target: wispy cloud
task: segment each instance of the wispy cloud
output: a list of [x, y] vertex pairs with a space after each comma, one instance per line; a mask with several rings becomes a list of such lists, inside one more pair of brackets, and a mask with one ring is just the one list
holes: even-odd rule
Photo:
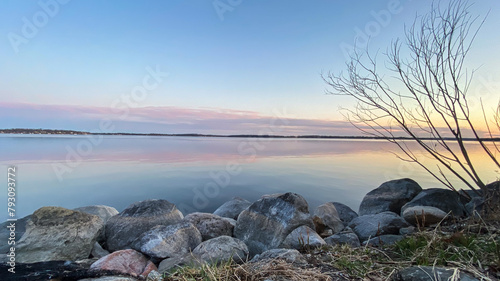
[[[28, 128], [40, 128], [69, 129], [95, 131], [99, 128], [97, 124], [102, 119], [112, 119], [116, 132], [193, 133], [216, 134], [256, 134], [267, 131], [278, 117], [250, 111], [215, 108], [187, 108], [168, 106], [128, 108], [126, 118], [122, 118], [123, 113], [116, 109], [104, 107], [72, 105], [45, 105], [26, 103], [10, 103], [2, 102], [0, 106], [0, 128], [7, 128], [19, 127]], [[281, 117], [280, 130], [275, 134], [292, 135], [315, 134], [330, 135], [358, 135], [359, 133], [349, 122], [341, 121], [296, 118], [287, 115]]]

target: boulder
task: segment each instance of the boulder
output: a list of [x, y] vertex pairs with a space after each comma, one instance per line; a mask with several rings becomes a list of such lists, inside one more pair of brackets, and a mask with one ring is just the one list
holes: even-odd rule
[[[479, 280], [470, 275], [460, 271], [459, 269], [451, 268], [446, 268], [427, 266], [415, 266], [399, 270], [393, 280], [396, 281], [417, 281], [440, 280], [450, 280], [473, 281], [479, 281]], [[455, 280], [454, 276], [459, 277]]]
[[363, 245], [366, 245], [374, 247], [378, 247], [383, 246], [392, 245], [399, 241], [400, 241], [405, 237], [402, 235], [386, 234], [388, 235], [381, 235], [370, 239], [364, 242], [363, 241]]
[[109, 254], [109, 253], [107, 250], [103, 249], [101, 245], [97, 242], [95, 242], [91, 252], [91, 256], [95, 258], [100, 258], [105, 256]]
[[183, 217], [182, 213], [177, 209], [175, 205], [165, 200], [145, 200], [131, 205], [117, 215], [113, 216], [107, 221], [105, 230], [106, 236], [106, 243], [108, 251], [114, 251], [123, 249], [132, 248], [132, 244], [145, 232], [158, 225], [166, 226], [176, 224], [182, 221]]
[[182, 222], [177, 224], [167, 226], [159, 225], [142, 234], [133, 245], [133, 249], [141, 252], [155, 259], [163, 259], [188, 253], [202, 242], [202, 238], [200, 233], [194, 225], [188, 222]]
[[162, 274], [166, 274], [173, 269], [177, 267], [187, 266], [194, 267], [200, 267], [206, 264], [207, 263], [203, 261], [198, 258], [191, 253], [190, 253], [170, 258], [165, 259], [161, 261], [158, 267], [158, 271]]
[[89, 206], [81, 207], [73, 209], [73, 210], [95, 215], [101, 218], [105, 224], [112, 216], [114, 216], [120, 213], [114, 208], [109, 206], [101, 205], [91, 205], [93, 206]]
[[401, 227], [402, 228], [410, 225], [402, 218], [396, 214], [392, 212], [383, 212], [378, 214], [370, 215], [366, 215], [360, 216], [351, 221], [350, 226], [362, 242], [370, 238], [386, 234], [398, 234]]
[[201, 243], [193, 250], [192, 254], [197, 257], [202, 261], [209, 263], [215, 263], [226, 262], [230, 260], [233, 260], [237, 262], [243, 262], [247, 260], [248, 252], [248, 248], [242, 241], [232, 237], [226, 236], [221, 236]]
[[318, 225], [321, 230], [325, 226], [331, 229], [335, 233], [342, 231], [344, 229], [344, 225], [340, 219], [336, 209], [333, 203], [329, 202], [324, 204], [317, 207], [314, 213], [314, 217], [313, 219], [316, 225], [316, 230], [318, 230]]
[[123, 274], [127, 274], [134, 277], [145, 278], [153, 270], [157, 270], [156, 266], [142, 254], [134, 250], [130, 249], [124, 250], [119, 250], [99, 259], [91, 265], [90, 269], [96, 271], [111, 271]]
[[193, 224], [200, 232], [204, 241], [221, 236], [232, 236], [234, 227], [231, 223], [220, 216], [208, 213], [203, 213], [195, 212], [197, 213], [192, 213], [186, 216], [183, 220]]
[[[73, 209], [73, 210], [82, 212], [97, 216], [101, 218], [103, 220], [104, 224], [113, 216], [118, 214], [119, 213], [115, 208], [103, 205], [94, 205], [92, 206], [81, 207], [77, 208]], [[99, 243], [100, 242], [105, 242], [106, 237], [105, 233], [105, 229], [103, 226], [103, 230], [98, 238]]]
[[446, 218], [448, 214], [437, 208], [428, 206], [414, 206], [405, 209], [402, 213], [402, 217], [409, 223], [415, 226], [419, 225], [420, 226], [427, 226], [435, 224], [440, 222]]
[[307, 226], [300, 226], [291, 232], [285, 239], [281, 245], [282, 248], [288, 248], [295, 249], [299, 250], [305, 247], [319, 247], [327, 244], [316, 232], [316, 231]]
[[300, 195], [293, 193], [287, 193], [283, 194], [277, 194], [264, 196], [241, 213], [238, 217], [236, 226], [234, 230], [234, 236], [244, 242], [248, 246], [251, 257], [270, 249], [278, 248], [285, 239], [292, 231], [300, 226], [305, 225], [314, 228], [313, 222], [309, 213], [308, 205], [305, 199]]
[[99, 217], [92, 215], [59, 207], [42, 207], [34, 212], [27, 224], [25, 233], [17, 243], [16, 252], [16, 262], [23, 263], [30, 263], [47, 261], [68, 260], [76, 260], [85, 259], [89, 257], [94, 244], [103, 228], [104, 223]]
[[219, 216], [222, 217], [226, 217], [231, 218], [236, 220], [241, 212], [249, 207], [252, 203], [242, 198], [238, 197], [235, 197], [231, 200], [226, 202], [218, 208], [218, 209], [214, 211], [214, 214]]
[[258, 255], [254, 256], [254, 258], [250, 261], [252, 262], [256, 262], [264, 260], [281, 259], [282, 259], [289, 263], [304, 264], [308, 263], [307, 262], [304, 256], [298, 251], [294, 249], [272, 249], [264, 252]]
[[430, 188], [422, 191], [414, 198], [409, 202], [403, 206], [401, 210], [402, 215], [407, 208], [418, 206], [428, 206], [437, 208], [441, 210], [446, 213], [452, 212], [453, 216], [458, 216], [460, 217], [465, 215], [465, 207], [461, 201], [458, 193], [448, 189], [434, 188]]
[[422, 189], [418, 184], [418, 183], [410, 179], [404, 178], [406, 179], [401, 179], [389, 181], [382, 184], [377, 188], [366, 194], [361, 203], [359, 210], [359, 216], [381, 213], [386, 211], [390, 211], [399, 214], [403, 205], [404, 205], [410, 201], [422, 191]]
[[342, 222], [346, 225], [348, 225], [354, 218], [358, 217], [358, 214], [349, 207], [348, 206], [338, 202], [332, 202], [336, 209], [339, 217]]
[[[6, 241], [2, 243], [0, 243], [0, 254], [4, 254], [9, 252], [9, 249], [12, 247], [7, 242], [10, 236], [11, 232], [11, 230], [7, 227], [12, 226], [13, 222], [5, 221], [4, 223], [0, 224], [0, 241]], [[31, 217], [31, 215], [27, 216], [17, 220], [15, 223], [15, 228], [14, 232], [15, 234], [16, 240], [20, 241], [19, 240], [24, 234], [26, 230], [26, 226]]]
[[236, 220], [234, 219], [223, 217], [221, 217], [232, 225], [233, 229], [233, 231], [236, 226]]
[[341, 245], [346, 244], [351, 246], [352, 247], [358, 247], [361, 245], [360, 241], [358, 237], [355, 233], [349, 231], [347, 232], [341, 232], [328, 237], [324, 239], [327, 244], [330, 245]]

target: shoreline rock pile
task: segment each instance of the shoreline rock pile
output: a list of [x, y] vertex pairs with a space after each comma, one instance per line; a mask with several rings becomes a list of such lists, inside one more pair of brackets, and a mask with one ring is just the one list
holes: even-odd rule
[[[213, 213], [194, 213], [184, 216], [175, 205], [166, 200], [147, 200], [134, 203], [121, 212], [109, 206], [90, 206], [70, 210], [59, 207], [42, 207], [27, 218], [19, 221], [25, 223], [25, 233], [18, 233], [20, 239], [16, 245], [16, 263], [37, 263], [59, 261], [89, 261], [91, 272], [111, 272], [140, 279], [157, 277], [177, 266], [227, 262], [232, 260], [238, 263], [280, 257], [296, 262], [304, 260], [297, 250], [303, 247], [319, 247], [323, 245], [347, 244], [356, 247], [368, 244], [372, 246], [394, 243], [413, 231], [416, 227], [432, 225], [452, 217], [463, 217], [471, 213], [466, 207], [468, 202], [463, 196], [446, 189], [423, 189], [412, 179], [400, 179], [384, 183], [364, 196], [358, 213], [340, 202], [326, 202], [311, 213], [307, 202], [300, 194], [290, 193], [266, 195], [253, 203], [238, 197], [223, 204]], [[8, 249], [2, 247], [2, 255]]]

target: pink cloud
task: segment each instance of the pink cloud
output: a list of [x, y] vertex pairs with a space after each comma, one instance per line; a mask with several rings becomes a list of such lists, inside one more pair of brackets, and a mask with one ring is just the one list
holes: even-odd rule
[[[234, 134], [263, 134], [286, 135], [305, 135], [309, 134], [330, 135], [357, 135], [361, 134], [349, 122], [325, 120], [296, 118], [282, 113], [275, 115], [266, 115], [253, 111], [216, 108], [188, 108], [169, 106], [154, 106], [120, 109], [116, 109], [105, 107], [72, 105], [45, 105], [26, 103], [12, 103], [0, 102], [0, 115], [4, 122], [0, 122], [0, 128], [18, 127], [31, 128], [45, 128], [68, 129], [97, 131], [99, 120], [110, 119], [116, 127], [115, 132], [168, 133]], [[5, 120], [13, 120], [12, 124], [7, 124]], [[286, 116], [278, 116], [282, 114]]]

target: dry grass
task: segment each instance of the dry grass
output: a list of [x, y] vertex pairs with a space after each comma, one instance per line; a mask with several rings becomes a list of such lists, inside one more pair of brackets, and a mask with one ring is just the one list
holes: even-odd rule
[[277, 281], [282, 280], [318, 280], [322, 281], [353, 280], [390, 280], [399, 269], [411, 266], [426, 265], [452, 268], [459, 272], [466, 272], [481, 280], [498, 280], [500, 273], [500, 237], [499, 222], [487, 223], [480, 219], [454, 222], [447, 226], [440, 225], [434, 228], [423, 229], [393, 245], [382, 248], [365, 247], [353, 248], [347, 245], [327, 246], [317, 249], [304, 249], [303, 253], [308, 261], [307, 265], [290, 264], [283, 260], [266, 260], [255, 263], [238, 264], [231, 262], [218, 265], [205, 265], [199, 268], [187, 267], [181, 267], [164, 279], [170, 281], [259, 281], [268, 279]]

